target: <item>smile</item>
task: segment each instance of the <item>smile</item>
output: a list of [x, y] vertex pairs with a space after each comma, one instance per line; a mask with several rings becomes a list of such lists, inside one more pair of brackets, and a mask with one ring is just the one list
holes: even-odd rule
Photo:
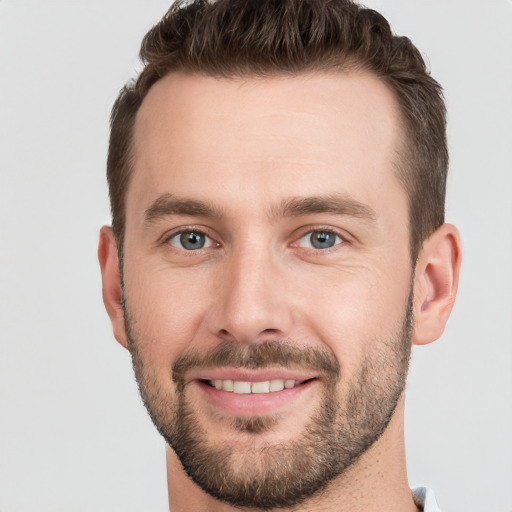
[[189, 381], [192, 386], [203, 398], [206, 406], [217, 414], [221, 410], [225, 414], [243, 417], [250, 417], [276, 413], [294, 405], [303, 404], [319, 389], [321, 382], [317, 375], [308, 374], [304, 372], [279, 369], [258, 370], [254, 371], [242, 369], [224, 368], [218, 369], [202, 370]]
[[226, 379], [227, 380], [216, 379], [208, 381], [210, 386], [218, 390], [221, 390], [238, 394], [262, 394], [282, 391], [284, 389], [291, 389], [304, 382], [288, 379], [287, 380], [279, 379], [257, 382], [251, 382]]

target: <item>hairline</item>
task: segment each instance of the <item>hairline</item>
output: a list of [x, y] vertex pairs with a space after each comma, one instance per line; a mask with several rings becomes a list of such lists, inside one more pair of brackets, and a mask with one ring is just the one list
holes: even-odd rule
[[[140, 100], [136, 110], [130, 120], [128, 147], [126, 166], [125, 186], [121, 204], [122, 208], [121, 215], [122, 224], [116, 236], [119, 258], [121, 263], [124, 255], [124, 243], [126, 224], [126, 200], [135, 168], [135, 134], [137, 119], [143, 103], [153, 86], [172, 75], [182, 75], [190, 77], [208, 77], [220, 80], [289, 78], [290, 79], [311, 75], [326, 74], [348, 74], [357, 73], [366, 74], [378, 79], [392, 95], [397, 115], [398, 131], [392, 164], [395, 176], [407, 197], [407, 218], [411, 259], [414, 268], [423, 240], [415, 241], [412, 219], [412, 196], [413, 192], [408, 185], [409, 180], [415, 181], [410, 176], [411, 171], [412, 151], [414, 142], [411, 136], [407, 136], [406, 131], [409, 122], [405, 115], [403, 107], [396, 91], [390, 83], [389, 78], [380, 74], [354, 57], [336, 65], [322, 62], [310, 64], [299, 70], [271, 69], [265, 72], [249, 69], [245, 70], [235, 69], [231, 72], [210, 72], [205, 69], [195, 69], [175, 63], [166, 73], [141, 91]], [[137, 90], [138, 82], [133, 86], [133, 90]]]

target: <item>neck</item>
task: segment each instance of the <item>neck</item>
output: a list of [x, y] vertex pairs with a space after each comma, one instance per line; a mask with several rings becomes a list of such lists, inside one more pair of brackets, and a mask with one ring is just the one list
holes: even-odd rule
[[[402, 398], [388, 427], [380, 439], [355, 463], [342, 475], [330, 483], [326, 490], [302, 504], [286, 510], [280, 509], [280, 512], [304, 512], [313, 510], [320, 512], [417, 512], [407, 480], [406, 471], [403, 424], [403, 416], [404, 406]], [[187, 476], [174, 452], [167, 446], [167, 470], [170, 512], [240, 512], [239, 508], [220, 502], [203, 491]], [[243, 509], [247, 512], [258, 512], [251, 509]]]

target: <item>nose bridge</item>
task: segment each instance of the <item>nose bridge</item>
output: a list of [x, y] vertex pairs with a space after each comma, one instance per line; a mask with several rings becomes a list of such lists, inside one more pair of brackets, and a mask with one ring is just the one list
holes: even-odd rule
[[219, 287], [220, 296], [215, 308], [214, 319], [214, 328], [218, 335], [230, 338], [242, 343], [254, 343], [270, 334], [282, 336], [286, 334], [291, 324], [292, 315], [290, 307], [287, 303], [282, 284], [283, 277], [279, 259], [275, 257], [269, 247], [253, 243], [249, 246], [234, 250], [227, 260]]

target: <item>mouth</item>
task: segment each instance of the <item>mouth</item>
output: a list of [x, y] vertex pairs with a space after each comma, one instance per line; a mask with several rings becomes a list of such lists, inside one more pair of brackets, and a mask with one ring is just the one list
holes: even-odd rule
[[271, 414], [282, 412], [289, 407], [299, 407], [306, 402], [320, 383], [318, 376], [300, 374], [299, 372], [280, 371], [250, 371], [226, 369], [222, 370], [214, 370], [195, 376], [191, 383], [202, 398], [206, 407], [217, 413], [221, 411], [225, 414], [242, 417], [251, 417]]
[[220, 379], [202, 380], [203, 383], [215, 389], [237, 394], [263, 394], [274, 393], [282, 391], [285, 389], [292, 389], [298, 386], [300, 386], [314, 379], [314, 378], [300, 381], [292, 379], [276, 379], [254, 382], [240, 380]]

